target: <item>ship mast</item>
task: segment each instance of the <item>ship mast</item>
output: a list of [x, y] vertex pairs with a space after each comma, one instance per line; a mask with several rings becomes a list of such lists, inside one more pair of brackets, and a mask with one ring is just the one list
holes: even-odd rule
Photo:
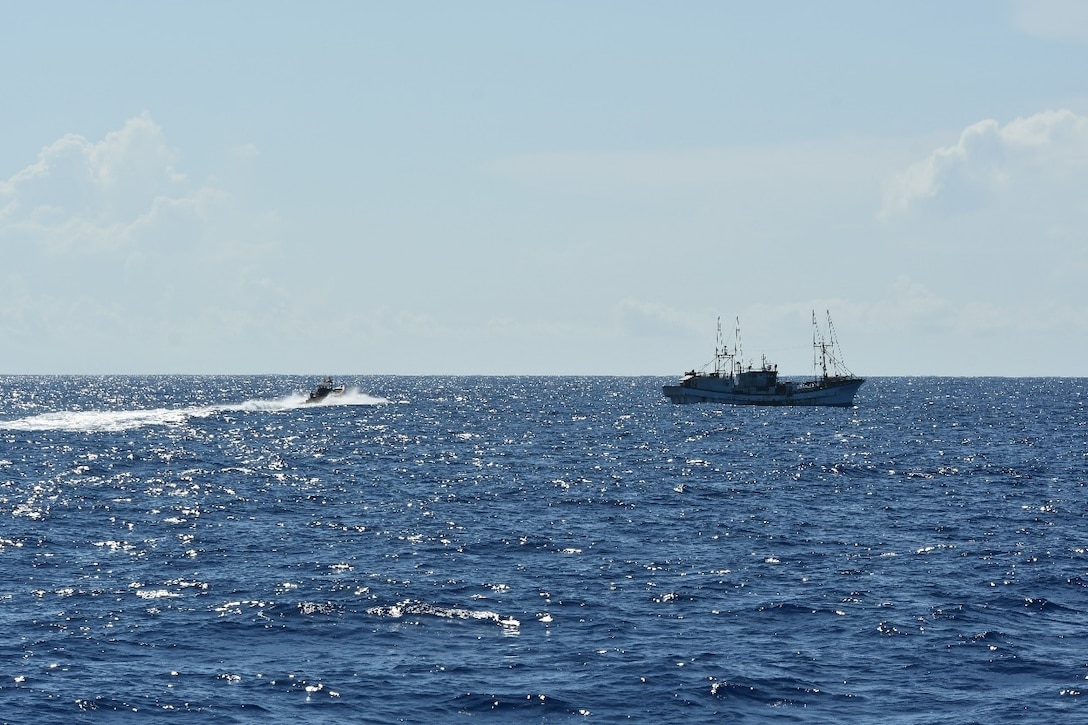
[[815, 378], [819, 369], [822, 378], [826, 379], [827, 375], [826, 346], [822, 333], [820, 330], [814, 310], [812, 310], [813, 344], [813, 374]]
[[831, 341], [826, 340], [818, 325], [814, 309], [812, 313], [814, 360], [813, 358], [814, 377], [820, 370], [823, 378], [827, 379], [828, 358], [830, 357], [834, 377], [854, 377], [852, 372], [847, 368], [840, 358], [838, 348], [837, 337], [829, 311], [826, 312], [828, 332]]
[[717, 317], [717, 335], [714, 366], [716, 375], [721, 376], [727, 366], [730, 378], [739, 370], [740, 348], [740, 332], [739, 317], [736, 318], [733, 349], [731, 353], [722, 333], [721, 318]]

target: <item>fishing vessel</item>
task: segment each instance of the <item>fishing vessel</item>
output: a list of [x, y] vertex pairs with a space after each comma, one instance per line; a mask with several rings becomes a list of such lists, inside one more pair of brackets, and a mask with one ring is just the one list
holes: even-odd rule
[[769, 363], [763, 355], [759, 367], [742, 363], [738, 320], [732, 351], [723, 341], [719, 317], [715, 358], [708, 372], [692, 370], [684, 374], [677, 384], [663, 386], [664, 395], [677, 404], [708, 402], [739, 405], [770, 405], [851, 407], [856, 393], [865, 380], [852, 374], [842, 362], [830, 314], [827, 318], [828, 338], [823, 335], [813, 311], [813, 373], [810, 380], [780, 380], [776, 366]]
[[333, 383], [333, 377], [327, 377], [317, 385], [314, 390], [310, 392], [306, 403], [314, 403], [319, 402], [330, 396], [335, 396], [342, 395], [345, 391], [345, 385]]

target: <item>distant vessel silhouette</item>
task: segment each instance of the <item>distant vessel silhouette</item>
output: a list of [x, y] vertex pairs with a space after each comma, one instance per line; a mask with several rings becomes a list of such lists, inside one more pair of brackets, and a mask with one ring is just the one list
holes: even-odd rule
[[663, 393], [675, 404], [710, 402], [739, 405], [769, 405], [850, 407], [859, 388], [865, 380], [850, 373], [840, 359], [831, 316], [827, 314], [827, 324], [830, 340], [826, 341], [812, 312], [813, 333], [814, 367], [812, 379], [805, 381], [782, 381], [778, 379], [777, 365], [771, 365], [763, 355], [759, 368], [745, 367], [740, 358], [738, 321], [732, 352], [723, 344], [720, 317], [719, 321], [713, 372], [697, 372], [693, 370], [684, 374], [677, 385], [663, 385]]

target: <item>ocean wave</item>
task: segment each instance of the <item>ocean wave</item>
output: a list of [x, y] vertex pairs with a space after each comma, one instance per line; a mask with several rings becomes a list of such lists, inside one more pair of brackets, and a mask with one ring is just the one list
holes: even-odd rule
[[592, 715], [589, 709], [576, 707], [563, 699], [541, 693], [516, 694], [474, 693], [466, 693], [455, 697], [450, 702], [447, 708], [461, 715], [473, 715], [489, 713], [505, 713], [511, 716], [523, 717], [527, 716], [535, 718], [553, 715], [565, 715], [586, 717]]
[[442, 607], [415, 600], [405, 600], [393, 605], [371, 607], [366, 610], [368, 614], [395, 619], [400, 619], [406, 616], [429, 616], [447, 619], [478, 620], [494, 622], [506, 628], [518, 628], [521, 622], [511, 617], [504, 618], [497, 613], [484, 610], [475, 610], [453, 607]]

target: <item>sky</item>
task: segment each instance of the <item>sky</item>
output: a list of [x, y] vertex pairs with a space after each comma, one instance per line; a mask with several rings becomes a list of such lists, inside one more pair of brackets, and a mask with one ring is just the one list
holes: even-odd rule
[[784, 375], [811, 373], [811, 315], [831, 314], [845, 364], [859, 376], [1088, 376], [1088, 4], [1074, 0], [683, 2], [600, 0], [417, 2], [0, 1], [0, 374], [676, 375], [712, 360], [718, 319], [730, 331], [739, 321], [745, 355], [775, 361]]

